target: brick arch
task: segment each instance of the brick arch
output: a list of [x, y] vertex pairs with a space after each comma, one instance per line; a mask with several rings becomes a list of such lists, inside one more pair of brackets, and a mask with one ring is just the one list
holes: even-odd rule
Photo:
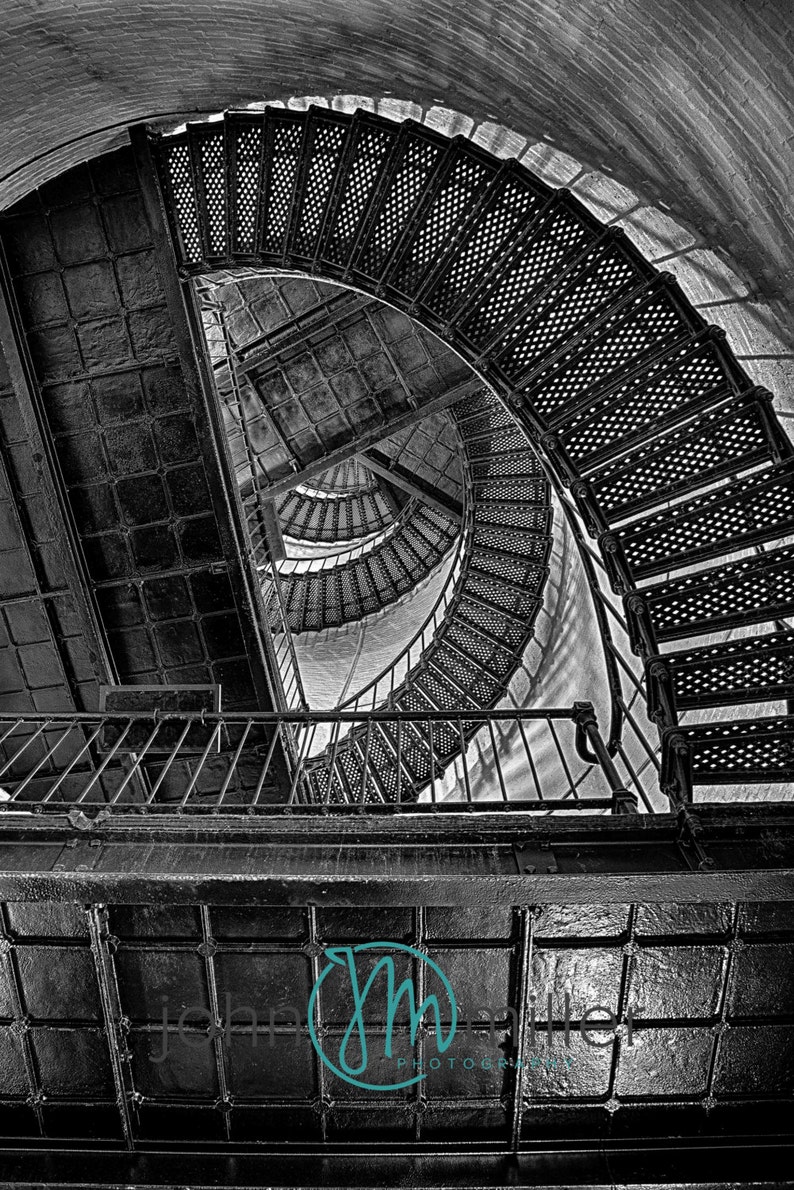
[[132, 4], [103, 0], [91, 6], [68, 7], [55, 0], [19, 0], [6, 15], [2, 50], [5, 204], [78, 162], [122, 142], [128, 124], [174, 113], [211, 112], [265, 98], [287, 99], [289, 95], [388, 94], [429, 107], [440, 102], [483, 121], [495, 119], [535, 139], [546, 136], [592, 166], [606, 165], [617, 177], [660, 201], [737, 253], [763, 287], [780, 292], [791, 283], [791, 243], [779, 211], [784, 210], [790, 188], [791, 150], [780, 130], [791, 122], [790, 36], [775, 2], [748, 4], [735, 0], [695, 12], [682, 0], [659, 0], [654, 4], [605, 4], [598, 0], [521, 0], [506, 11], [501, 3], [407, 3], [397, 9], [367, 0], [354, 5], [332, 0], [321, 8], [300, 4], [269, 12], [263, 21], [245, 0], [227, 0], [218, 9], [181, 0]]
[[[451, 140], [409, 120], [400, 125], [363, 111], [353, 117], [321, 108], [300, 112], [270, 108], [264, 113], [235, 114], [163, 139], [159, 149], [163, 185], [184, 276], [251, 267], [286, 269], [353, 286], [403, 310], [454, 348], [486, 381], [534, 443], [555, 483], [570, 490], [589, 534], [597, 540], [614, 591], [624, 596], [633, 647], [648, 659], [649, 702], [664, 736], [668, 784], [684, 789], [693, 748], [701, 747], [714, 771], [732, 781], [730, 763], [698, 728], [679, 729], [676, 701], [723, 706], [750, 684], [766, 699], [788, 688], [771, 656], [786, 643], [767, 638], [709, 657], [662, 659], [656, 656], [665, 642], [706, 632], [691, 590], [700, 580], [713, 590], [707, 625], [769, 621], [747, 592], [769, 581], [769, 557], [714, 567], [739, 550], [778, 541], [790, 532], [794, 510], [793, 451], [771, 408], [770, 394], [752, 384], [718, 328], [709, 327], [680, 290], [673, 276], [655, 270], [619, 230], [607, 229], [566, 190], [552, 190], [515, 161], [500, 162], [462, 136]], [[766, 770], [788, 771], [783, 735], [789, 726], [771, 719], [738, 748], [751, 767], [779, 744], [784, 750]], [[735, 751], [738, 726], [728, 722], [720, 740]], [[791, 569], [786, 547], [773, 553], [774, 564]], [[697, 580], [687, 571], [707, 565], [706, 577]], [[791, 604], [787, 583], [776, 608]], [[691, 672], [706, 664], [706, 679]]]

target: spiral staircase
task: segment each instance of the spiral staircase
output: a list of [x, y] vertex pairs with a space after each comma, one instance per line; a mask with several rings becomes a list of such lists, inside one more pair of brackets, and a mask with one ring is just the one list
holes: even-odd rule
[[[247, 436], [249, 466], [237, 471], [254, 551], [260, 559], [260, 579], [274, 637], [309, 635], [302, 646], [310, 650], [312, 634], [343, 627], [384, 612], [449, 562], [434, 609], [432, 633], [422, 618], [404, 647], [396, 649], [387, 669], [347, 698], [342, 709], [368, 708], [393, 712], [446, 712], [493, 707], [503, 696], [532, 636], [546, 578], [551, 544], [550, 489], [533, 448], [495, 396], [482, 386], [445, 409], [378, 441], [376, 447], [302, 481], [272, 501], [287, 556], [276, 559], [265, 526], [256, 522], [269, 493], [264, 455], [270, 434], [255, 438], [246, 421], [268, 419], [277, 426], [278, 412], [270, 406], [267, 377], [248, 381], [239, 364], [264, 341], [272, 345], [271, 376], [281, 355], [275, 337], [296, 348], [297, 332], [262, 335], [238, 318], [233, 328], [224, 325], [224, 351], [213, 351], [216, 385], [222, 401], [233, 450], [239, 432]], [[457, 756], [479, 725], [462, 721], [457, 725], [416, 722], [383, 726], [375, 739], [365, 723], [332, 740], [306, 767], [306, 796], [313, 802], [409, 803]], [[224, 299], [222, 286], [212, 299], [209, 326], [225, 321], [224, 301], [247, 311], [285, 291], [277, 276], [263, 284], [250, 278]], [[320, 310], [339, 303], [332, 286], [319, 287]], [[280, 431], [285, 448], [294, 450], [297, 436], [285, 424]], [[393, 484], [408, 475], [419, 486], [412, 495]], [[307, 326], [317, 323], [312, 306], [301, 314]], [[337, 354], [349, 340], [349, 326], [336, 347]], [[359, 308], [377, 315], [378, 301]], [[433, 459], [447, 464], [443, 474], [434, 468]], [[417, 636], [426, 642], [415, 657]]]
[[[470, 514], [467, 520], [462, 563], [448, 607], [419, 660], [388, 696], [382, 708], [397, 712], [457, 712], [494, 706], [502, 696], [532, 636], [535, 617], [541, 605], [551, 543], [551, 515], [548, 486], [535, 455], [523, 435], [491, 394], [483, 392], [453, 407], [465, 454], [470, 493]], [[480, 725], [466, 722], [464, 716], [458, 724], [423, 722], [383, 726], [375, 742], [367, 726], [355, 727], [343, 741], [333, 744], [307, 768], [312, 798], [321, 801], [405, 802], [411, 800], [457, 756]], [[520, 486], [513, 482], [518, 468], [522, 476]]]
[[[482, 705], [492, 701], [510, 671], [509, 632], [516, 639], [537, 595], [525, 578], [544, 562], [543, 519], [505, 526], [497, 494], [539, 481], [527, 450], [499, 472], [492, 469], [503, 440], [527, 435], [553, 479], [571, 492], [589, 536], [595, 539], [616, 594], [623, 595], [633, 649], [645, 660], [649, 704], [660, 730], [663, 786], [676, 803], [691, 798], [693, 784], [787, 782], [794, 774], [791, 720], [785, 715], [711, 720], [709, 710], [790, 698], [794, 693], [788, 636], [778, 623], [793, 612], [789, 537], [794, 521], [794, 465], [791, 443], [775, 417], [769, 393], [756, 387], [733, 355], [723, 332], [707, 325], [682, 294], [673, 277], [649, 266], [622, 231], [605, 228], [565, 190], [552, 190], [511, 160], [500, 163], [462, 138], [449, 139], [410, 121], [398, 125], [369, 113], [267, 108], [263, 113], [236, 113], [160, 138], [156, 151], [181, 266], [189, 276], [249, 268], [296, 271], [355, 287], [401, 309], [452, 346], [489, 384], [501, 401], [483, 396], [467, 405], [465, 426], [482, 426], [486, 436], [469, 457], [478, 498], [472, 540], [472, 582], [461, 590], [459, 619], [440, 637], [426, 667], [407, 684], [399, 705], [460, 705], [471, 695]], [[668, 642], [772, 623], [774, 633], [666, 652]], [[679, 716], [693, 705], [706, 720], [681, 726]], [[478, 645], [477, 667], [459, 635], [467, 630]]]
[[[650, 1184], [654, 1179], [723, 1186], [791, 1170], [792, 804], [719, 804], [710, 787], [752, 803], [755, 785], [791, 781], [792, 454], [769, 401], [674, 287], [572, 200], [470, 144], [367, 116], [282, 110], [228, 116], [158, 140], [139, 128], [132, 145], [54, 183], [4, 215], [0, 339], [14, 377], [0, 378], [4, 502], [4, 601], [0, 939], [7, 996], [1, 1024], [0, 1164], [9, 1185], [260, 1185], [265, 1159], [272, 1185]], [[321, 990], [312, 1046], [310, 1001], [331, 955], [376, 946], [433, 959], [469, 1013], [458, 1061], [403, 1093], [377, 1070], [359, 1095], [325, 1064], [349, 1034], [351, 997]], [[419, 638], [394, 640], [390, 669], [343, 697], [356, 714], [285, 710], [272, 695], [269, 645], [353, 637], [364, 620], [390, 626], [414, 612]], [[310, 425], [280, 381], [338, 317], [345, 328], [385, 319], [401, 359], [422, 357], [401, 393], [391, 381], [327, 412], [332, 367], [306, 388]], [[620, 734], [600, 729], [582, 695], [587, 665], [601, 678], [602, 649], [647, 698], [671, 813], [620, 814]], [[202, 339], [202, 309], [245, 280], [253, 293], [303, 287], [308, 300], [267, 343]], [[574, 1036], [573, 1062], [535, 1067], [537, 1008], [576, 992], [616, 1009], [611, 1049]], [[527, 722], [560, 729], [561, 755], [587, 765], [611, 797], [572, 799], [544, 768], [530, 797], [533, 751], [512, 745]], [[371, 1034], [400, 1036], [425, 1063], [433, 1026], [416, 1033], [380, 1001]], [[404, 595], [366, 566], [392, 549], [421, 582]], [[196, 1016], [190, 1044], [163, 1055], [170, 1006]], [[418, 563], [401, 550], [418, 520], [444, 527]], [[326, 723], [354, 725], [306, 756], [289, 747]], [[486, 756], [488, 732], [494, 745], [474, 797], [463, 799], [466, 757]], [[454, 462], [433, 471], [421, 437], [454, 444]], [[455, 801], [427, 798], [444, 764]], [[510, 763], [519, 794], [494, 803]], [[549, 1006], [544, 1023], [561, 1043], [567, 1024]], [[300, 1007], [295, 1029], [273, 1022], [285, 1005]], [[500, 709], [517, 690], [529, 655], [522, 708]], [[621, 703], [626, 736], [639, 708], [627, 693]], [[359, 599], [346, 599], [341, 574], [354, 574]], [[315, 620], [306, 591], [322, 573]], [[163, 210], [152, 160], [161, 161]]]

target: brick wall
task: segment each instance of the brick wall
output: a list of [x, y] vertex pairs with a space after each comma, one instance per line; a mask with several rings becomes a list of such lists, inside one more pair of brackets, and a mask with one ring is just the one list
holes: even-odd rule
[[[230, 536], [218, 477], [205, 452], [209, 438], [206, 410], [185, 386], [130, 149], [102, 157], [46, 186], [3, 215], [0, 229], [19, 306], [21, 323], [90, 584], [120, 681], [135, 683], [222, 683], [226, 708], [256, 706], [256, 661], [248, 656], [234, 585], [238, 559], [223, 544]], [[11, 463], [19, 462], [25, 444], [14, 445], [4, 427]], [[33, 547], [41, 552], [47, 542], [33, 537]]]
[[467, 113], [475, 125], [498, 121], [534, 142], [544, 136], [592, 167], [602, 168], [705, 233], [709, 242], [730, 248], [768, 294], [792, 285], [792, 248], [784, 217], [792, 176], [792, 71], [794, 31], [789, 0], [594, 0], [534, 0], [467, 2], [409, 0], [398, 6], [378, 0], [327, 0], [321, 7], [301, 1], [265, 6], [244, 0], [202, 6], [191, 0], [100, 1], [68, 6], [59, 0], [18, 0], [4, 12], [1, 54], [3, 138], [0, 192], [5, 203], [118, 139], [126, 125], [149, 117], [220, 108], [288, 94], [384, 94], [425, 107], [441, 104]]

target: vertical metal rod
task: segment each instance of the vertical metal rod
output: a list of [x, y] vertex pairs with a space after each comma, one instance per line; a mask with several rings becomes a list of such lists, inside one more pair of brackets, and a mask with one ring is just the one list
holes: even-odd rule
[[629, 723], [651, 762], [657, 771], [661, 772], [661, 765], [659, 757], [650, 744], [645, 734], [636, 722], [629, 708], [624, 699], [620, 699], [626, 718]]
[[398, 720], [397, 725], [396, 764], [397, 786], [397, 795], [396, 800], [398, 804], [402, 804], [402, 720]]
[[89, 738], [85, 740], [81, 749], [72, 759], [42, 800], [44, 802], [49, 802], [55, 793], [77, 764], [93, 745], [103, 729], [104, 724], [100, 722], [91, 734]]
[[726, 1018], [728, 1010], [728, 994], [732, 977], [735, 950], [740, 941], [739, 936], [739, 925], [740, 905], [734, 902], [731, 907], [731, 935], [730, 944], [724, 948], [724, 959], [719, 1001], [717, 1007], [718, 1027], [712, 1048], [706, 1084], [705, 1098], [710, 1101], [713, 1096], [713, 1088], [719, 1054], [725, 1034]]
[[161, 785], [170, 769], [190, 730], [191, 723], [187, 722], [177, 742], [163, 767], [146, 800], [147, 805], [152, 803]]
[[96, 770], [88, 784], [76, 800], [77, 803], [83, 802], [89, 793], [103, 773], [120, 748], [131, 728], [132, 724], [130, 720], [127, 724], [113, 747]]
[[428, 727], [428, 733], [430, 757], [430, 776], [431, 800], [434, 804], [437, 801], [435, 784], [436, 780], [435, 773], [435, 749], [434, 744], [433, 721], [429, 720], [427, 725]]
[[497, 771], [502, 799], [505, 803], [509, 801], [503, 777], [501, 766], [498, 755], [496, 739], [492, 721], [488, 719], [487, 724], [491, 742], [492, 752], [494, 765]]
[[[372, 766], [368, 765], [368, 771], [371, 787], [377, 795], [382, 805], [387, 803], [385, 787], [383, 783], [384, 778], [384, 774], [378, 771], [378, 764]], [[374, 725], [379, 735], [382, 747], [388, 750], [388, 744], [383, 725], [376, 721]]]
[[[341, 732], [341, 720], [335, 720], [332, 731], [332, 748], [329, 767], [329, 783], [327, 793], [327, 799], [330, 805], [334, 780], [336, 776], [336, 761], [339, 739]], [[340, 780], [340, 791], [342, 794], [342, 801], [344, 801], [344, 789]]]
[[141, 752], [136, 754], [136, 758], [132, 766], [112, 798], [108, 804], [112, 805], [116, 804], [132, 778], [138, 771], [160, 729], [160, 724], [158, 721], [146, 741]]
[[300, 753], [296, 763], [287, 803], [289, 805], [295, 804], [297, 800], [297, 794], [298, 784], [303, 774], [303, 766], [306, 759], [307, 758], [317, 730], [317, 722], [315, 721], [311, 726], [311, 732], [309, 732], [309, 722], [307, 721], [304, 737], [301, 742]]
[[461, 752], [461, 757], [464, 779], [464, 786], [467, 804], [473, 802], [471, 790], [467, 758], [466, 759], [467, 744], [463, 730], [462, 720], [460, 716], [457, 719], [457, 725], [460, 742]]
[[607, 644], [607, 649], [615, 658], [628, 677], [630, 681], [637, 691], [643, 698], [647, 695], [643, 684], [628, 664], [623, 655], [617, 648], [611, 640]]
[[646, 791], [641, 782], [625, 751], [622, 743], [618, 743], [618, 752], [622, 759], [633, 783], [646, 809], [650, 813], [655, 813], [654, 808], [647, 795]]
[[548, 721], [552, 736], [567, 779], [569, 783], [569, 788], [565, 796], [570, 793], [576, 801], [580, 800], [575, 787], [575, 783], [563, 749], [562, 749], [554, 721], [550, 718]]
[[[316, 985], [321, 973], [321, 962], [325, 962], [317, 919], [317, 908], [313, 905], [307, 905], [308, 923], [308, 944], [311, 969], [312, 984]], [[321, 1136], [323, 1142], [327, 1141], [327, 1102], [325, 1066], [314, 1046], [311, 1046], [320, 1112]], [[323, 1008], [323, 992], [322, 987], [315, 999], [315, 1011], [314, 1030], [321, 1043], [324, 1035]]]
[[[213, 1024], [213, 1046], [220, 1103], [224, 1110], [230, 1103], [222, 1020], [218, 1000], [216, 973], [214, 963], [214, 955], [216, 948], [212, 932], [209, 907], [205, 904], [200, 904], [200, 910], [202, 933], [202, 952], [207, 983], [209, 1009]], [[224, 1128], [227, 1141], [231, 1139], [230, 1112], [223, 1110]]]
[[183, 810], [189, 799], [196, 785], [205, 763], [214, 745], [219, 744], [220, 738], [221, 724], [218, 723], [212, 733], [205, 747], [191, 779], [180, 802], [177, 812]]
[[13, 724], [6, 729], [0, 737], [0, 746], [2, 746], [7, 738], [19, 727], [23, 725], [24, 719], [21, 718], [16, 720]]
[[50, 746], [48, 750], [26, 776], [21, 783], [16, 789], [14, 795], [16, 798], [35, 777], [41, 769], [54, 755], [57, 750], [69, 735], [75, 724], [71, 723], [61, 734], [57, 742], [54, 746]]
[[[216, 806], [221, 806], [234, 774], [243, 749], [246, 742], [252, 726], [251, 720], [247, 720], [246, 724], [235, 752], [230, 762], [227, 773], [217, 799]], [[281, 726], [280, 721], [277, 726], [277, 731], [280, 732]]]
[[538, 776], [537, 770], [527, 738], [523, 720], [520, 717], [518, 721], [520, 732], [530, 768], [531, 774], [539, 802], [545, 800]]
[[252, 805], [258, 805], [277, 742], [281, 739], [282, 720], [276, 724], [276, 730], [273, 732], [271, 740], [258, 781]]
[[[637, 909], [636, 904], [630, 904], [628, 912], [627, 942], [623, 949], [618, 997], [614, 1018], [623, 1025], [631, 981], [634, 970], [635, 954], [635, 940]], [[620, 1033], [616, 1032], [613, 1042], [607, 1095], [611, 1098], [615, 1095], [615, 1083], [619, 1065], [622, 1044]]]
[[[414, 1135], [417, 1142], [422, 1140], [422, 1123], [427, 1104], [425, 1082], [421, 1081], [416, 1084], [415, 1090]], [[417, 906], [414, 912], [415, 931], [414, 936], [414, 947], [421, 955], [427, 944], [427, 913], [425, 907]], [[426, 978], [427, 965], [411, 957], [412, 974], [416, 982], [418, 1004], [423, 1004], [427, 995]], [[426, 1047], [425, 1030], [420, 1028], [417, 1035], [417, 1058], [420, 1070], [425, 1068]]]
[[362, 771], [362, 778], [360, 794], [360, 800], [362, 804], [365, 802], [367, 783], [372, 726], [372, 719], [368, 718], [367, 723]]
[[51, 721], [48, 719], [42, 724], [34, 734], [27, 738], [26, 742], [14, 753], [0, 770], [0, 778], [12, 767], [15, 762], [35, 740], [39, 738]]
[[130, 1091], [125, 1079], [125, 1063], [122, 1057], [122, 1052], [126, 1053], [126, 1040], [121, 1036], [119, 1023], [121, 1015], [117, 986], [111, 976], [112, 960], [107, 941], [107, 912], [103, 905], [91, 905], [87, 911], [91, 947], [97, 980], [118, 1110], [126, 1149], [131, 1152], [134, 1147], [134, 1138], [130, 1107]]
[[524, 1071], [527, 1054], [527, 1018], [532, 972], [534, 944], [534, 907], [525, 907], [520, 910], [520, 934], [517, 983], [518, 1015], [518, 1028], [515, 1048], [516, 1062], [511, 1133], [512, 1150], [516, 1152], [520, 1146], [523, 1114], [523, 1103], [525, 1079]]

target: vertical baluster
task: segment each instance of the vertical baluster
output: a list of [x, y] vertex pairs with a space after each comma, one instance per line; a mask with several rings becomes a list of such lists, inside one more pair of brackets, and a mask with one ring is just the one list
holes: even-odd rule
[[115, 805], [131, 780], [141, 769], [142, 764], [160, 729], [160, 723], [157, 722], [149, 736], [145, 742], [143, 748], [140, 753], [136, 753], [134, 762], [109, 804]]
[[258, 805], [264, 785], [269, 769], [271, 761], [277, 742], [281, 737], [282, 721], [278, 720], [265, 759], [258, 781], [252, 805]]
[[655, 809], [649, 799], [636, 771], [630, 762], [622, 744], [619, 742], [617, 750], [621, 757], [635, 787], [648, 813], [656, 813]]
[[216, 802], [216, 808], [221, 806], [224, 800], [225, 796], [230, 784], [243, 749], [251, 729], [252, 721], [249, 719], [246, 724], [235, 752], [232, 758], [225, 778]]
[[537, 770], [527, 738], [523, 720], [519, 717], [518, 722], [520, 732], [527, 757], [535, 788], [538, 800], [543, 801], [545, 800], [542, 788], [538, 778]]
[[76, 800], [78, 804], [84, 801], [111, 761], [120, 749], [132, 726], [132, 722], [130, 719], [127, 723], [113, 747], [96, 770], [88, 784]]
[[509, 800], [507, 794], [497, 748], [497, 744], [491, 719], [489, 718], [487, 722], [491, 743], [494, 765], [497, 771], [502, 799], [506, 804]]
[[208, 756], [214, 745], [219, 744], [220, 738], [221, 724], [218, 723], [211, 734], [209, 739], [204, 749], [194, 773], [180, 802], [177, 812], [182, 812], [185, 808], [195, 787]]
[[[341, 720], [337, 719], [334, 723], [332, 731], [332, 738], [331, 753], [329, 769], [329, 781], [327, 793], [327, 799], [330, 805], [333, 786], [336, 777], [336, 763], [339, 739], [341, 732]], [[344, 802], [344, 788], [341, 781], [339, 783], [342, 794], [342, 799]]]
[[61, 733], [56, 743], [48, 748], [40, 759], [25, 777], [19, 786], [15, 790], [14, 797], [16, 798], [22, 793], [29, 783], [33, 781], [40, 770], [53, 756], [58, 747], [63, 743], [70, 733], [74, 724], [73, 720]]
[[84, 741], [82, 748], [75, 755], [42, 800], [42, 802], [49, 802], [60, 787], [73, 770], [74, 768], [93, 745], [103, 730], [104, 723], [100, 722], [94, 729], [88, 739]]
[[[36, 740], [40, 737], [52, 720], [48, 718], [42, 723], [34, 734], [30, 736], [22, 746], [7, 761], [0, 770], [0, 778], [12, 767], [15, 762], [27, 749]], [[25, 721], [19, 720], [20, 725]]]
[[372, 727], [372, 719], [368, 717], [367, 723], [362, 771], [362, 779], [360, 795], [360, 800], [363, 805], [365, 801], [368, 773], [370, 748]]
[[553, 720], [549, 719], [548, 721], [557, 752], [567, 779], [569, 784], [569, 788], [565, 795], [571, 794], [575, 801], [580, 801], [566, 756], [561, 746], [555, 724]]
[[398, 719], [397, 724], [396, 764], [397, 784], [396, 800], [399, 805], [402, 801], [402, 720]]
[[183, 744], [191, 728], [191, 723], [187, 722], [176, 744], [172, 750], [151, 790], [149, 795], [146, 800], [147, 805], [152, 804], [160, 788]]
[[307, 757], [309, 756], [316, 732], [317, 728], [317, 721], [315, 720], [311, 725], [311, 731], [309, 731], [309, 721], [306, 722], [306, 727], [294, 773], [287, 803], [289, 806], [297, 803], [297, 793], [299, 781], [303, 775], [303, 766]]
[[464, 779], [464, 785], [467, 803], [473, 803], [470, 783], [470, 779], [466, 754], [467, 748], [461, 717], [457, 717], [457, 725], [461, 751], [461, 757]]
[[429, 743], [430, 763], [431, 801], [436, 804], [436, 791], [435, 784], [436, 780], [435, 773], [435, 751], [434, 740], [433, 721], [428, 719], [428, 735]]

